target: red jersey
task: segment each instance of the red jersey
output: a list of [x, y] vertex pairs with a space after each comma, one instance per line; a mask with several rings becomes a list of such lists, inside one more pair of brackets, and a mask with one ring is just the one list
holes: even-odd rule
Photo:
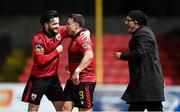
[[[79, 65], [81, 62], [82, 58], [83, 58], [86, 51], [91, 50], [93, 53], [93, 45], [91, 41], [92, 40], [88, 41], [80, 39], [80, 33], [81, 31], [73, 37], [72, 38], [71, 42], [68, 49], [68, 55], [69, 67], [70, 75], [72, 76], [75, 70]], [[95, 69], [95, 65], [94, 56], [90, 64], [84, 69], [80, 72], [80, 76], [79, 78], [80, 82], [96, 82]]]
[[[57, 50], [55, 50], [56, 48], [61, 42], [63, 38], [67, 37], [68, 32], [67, 31], [66, 27], [62, 26], [59, 27], [59, 32], [55, 37], [51, 37], [44, 31], [40, 31], [35, 34], [32, 41], [33, 59], [34, 57], [33, 65], [31, 73], [34, 76], [39, 77], [52, 76], [57, 75], [58, 66], [59, 58], [59, 54]], [[42, 47], [44, 50], [43, 52], [37, 52], [37, 47], [39, 51]]]

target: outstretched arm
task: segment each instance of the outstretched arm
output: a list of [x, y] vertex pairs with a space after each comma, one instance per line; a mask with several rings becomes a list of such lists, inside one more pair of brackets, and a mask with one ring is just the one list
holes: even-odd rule
[[[87, 41], [91, 40], [90, 39], [90, 31], [86, 29], [82, 29], [84, 30], [80, 33], [80, 37], [83, 41], [85, 39]], [[60, 30], [61, 36], [63, 36], [65, 38], [70, 38], [69, 34], [68, 36], [68, 31], [66, 27], [67, 26], [60, 26]]]

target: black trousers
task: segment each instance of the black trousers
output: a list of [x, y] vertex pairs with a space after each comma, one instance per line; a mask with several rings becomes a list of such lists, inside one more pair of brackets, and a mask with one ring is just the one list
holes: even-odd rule
[[163, 111], [163, 107], [162, 102], [139, 102], [137, 103], [130, 103], [130, 105], [128, 111], [145, 111], [143, 110], [147, 109], [147, 111]]

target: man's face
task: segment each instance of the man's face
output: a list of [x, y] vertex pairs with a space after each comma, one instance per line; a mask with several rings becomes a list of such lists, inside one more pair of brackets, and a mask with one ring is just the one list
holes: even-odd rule
[[47, 27], [46, 27], [48, 31], [52, 34], [57, 34], [58, 33], [59, 23], [59, 19], [60, 18], [56, 17], [51, 19], [49, 20], [51, 21], [47, 22]]
[[78, 24], [75, 22], [74, 22], [72, 18], [68, 18], [66, 25], [68, 32], [69, 35], [73, 36], [75, 33], [78, 27]]
[[136, 24], [134, 20], [132, 20], [128, 15], [125, 20], [125, 24], [127, 25], [128, 29], [128, 33], [132, 33], [136, 28], [137, 22]]

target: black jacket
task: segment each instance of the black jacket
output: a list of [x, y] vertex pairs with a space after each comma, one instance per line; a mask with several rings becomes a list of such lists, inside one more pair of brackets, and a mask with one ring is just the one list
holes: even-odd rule
[[122, 60], [126, 60], [128, 61], [130, 77], [130, 81], [126, 90], [122, 97], [123, 100], [127, 101], [127, 103], [139, 102], [154, 101], [163, 101], [165, 100], [164, 95], [164, 84], [163, 75], [160, 63], [159, 57], [159, 53], [157, 43], [154, 35], [150, 28], [144, 26], [139, 28], [132, 34], [132, 38], [129, 42], [129, 52], [122, 53], [121, 57], [119, 58]]

